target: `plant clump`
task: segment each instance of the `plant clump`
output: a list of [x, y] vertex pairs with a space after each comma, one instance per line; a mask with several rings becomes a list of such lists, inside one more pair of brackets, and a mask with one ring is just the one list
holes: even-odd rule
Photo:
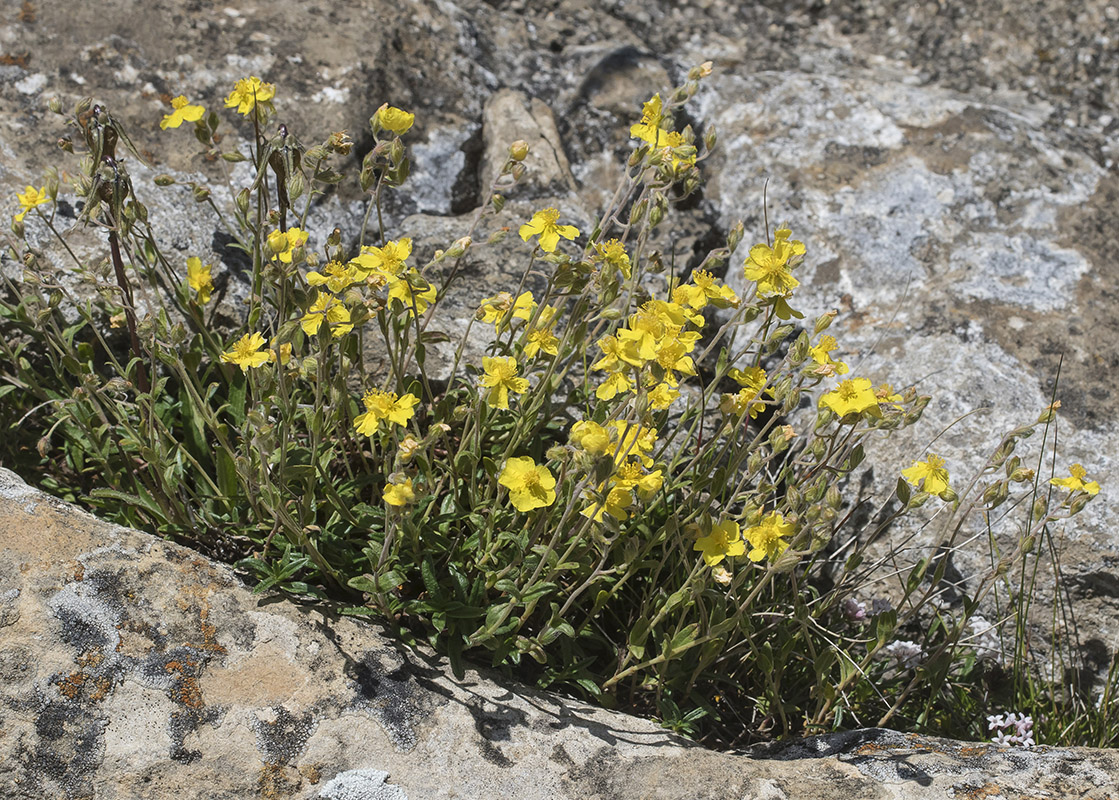
[[[613, 202], [583, 231], [553, 206], [508, 226], [499, 221], [529, 149], [516, 141], [464, 236], [421, 259], [415, 242], [385, 229], [382, 199], [407, 181], [413, 113], [385, 104], [369, 119], [374, 145], [353, 177], [368, 205], [360, 230], [308, 229], [312, 200], [342, 180], [352, 143], [344, 131], [305, 147], [277, 118], [281, 92], [255, 75], [238, 81], [224, 101], [239, 128], [220, 135], [220, 115], [178, 96], [159, 126], [169, 133], [189, 122], [204, 155], [223, 169], [224, 186], [157, 178], [164, 191], [187, 190], [233, 238], [252, 266], [246, 309], [231, 327], [215, 324], [215, 265], [165, 252], [126, 165], [136, 154], [121, 122], [87, 99], [71, 115], [63, 149], [81, 154], [72, 186], [51, 170], [42, 188], [26, 187], [13, 220], [0, 303], [0, 406], [10, 434], [2, 458], [115, 521], [172, 536], [236, 561], [260, 589], [318, 598], [352, 615], [372, 615], [441, 650], [461, 675], [465, 657], [506, 667], [530, 681], [654, 716], [673, 729], [725, 746], [859, 725], [890, 724], [954, 735], [985, 735], [983, 695], [973, 692], [990, 672], [965, 633], [981, 602], [1006, 590], [1014, 600], [1000, 630], [1015, 669], [1013, 708], [1032, 690], [1039, 741], [1050, 741], [1083, 698], [1053, 695], [1045, 717], [1024, 631], [1025, 600], [1006, 577], [1038, 562], [1049, 527], [1077, 513], [1100, 490], [1079, 465], [1053, 484], [1064, 492], [1056, 503], [1014, 449], [1052, 423], [1057, 403], [1004, 437], [966, 489], [933, 452], [900, 471], [893, 496], [860, 528], [846, 481], [863, 463], [869, 441], [917, 423], [930, 397], [852, 374], [830, 329], [835, 311], [808, 320], [793, 306], [807, 247], [786, 224], [771, 227], [743, 254], [741, 223], [687, 275], [671, 274], [649, 242], [676, 205], [698, 189], [717, 135], [673, 122], [711, 68], [703, 64], [678, 89], [645, 102]], [[500, 241], [514, 226], [524, 244], [520, 284], [494, 287], [464, 331], [444, 330], [439, 313], [472, 253]], [[953, 605], [944, 598], [947, 553], [960, 544], [966, 521], [1011, 500], [1024, 511], [1011, 552], [1000, 552]], [[937, 548], [917, 559], [871, 559], [869, 545], [896, 521], [934, 504]], [[70, 251], [54, 216], [62, 192], [77, 195], [81, 222], [104, 235], [107, 257], [93, 264]], [[457, 344], [449, 373], [436, 380], [427, 367], [430, 347]], [[55, 265], [34, 242], [54, 236], [72, 261]], [[238, 161], [251, 164], [253, 179], [240, 187], [223, 168]], [[488, 335], [484, 355], [467, 347], [475, 327]], [[376, 341], [384, 369], [373, 369], [365, 356]], [[92, 291], [84, 300], [64, 272]]]

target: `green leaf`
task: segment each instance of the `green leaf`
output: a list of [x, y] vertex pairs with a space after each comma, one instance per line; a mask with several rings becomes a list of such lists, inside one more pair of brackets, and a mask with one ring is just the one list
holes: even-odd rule
[[683, 648], [694, 642], [698, 635], [699, 623], [691, 623], [675, 634], [665, 649], [664, 655], [668, 657]]
[[378, 590], [377, 586], [371, 575], [360, 575], [351, 578], [346, 582], [349, 587], [361, 592], [372, 594], [376, 594]]
[[230, 386], [228, 407], [231, 415], [238, 426], [244, 423], [246, 412], [246, 404], [247, 382], [244, 373], [238, 370], [234, 374], [234, 378]]
[[644, 644], [650, 632], [650, 620], [645, 616], [641, 616], [632, 627], [628, 639], [628, 647], [633, 656], [639, 660], [644, 658], [645, 652], [645, 648]]
[[436, 576], [433, 563], [430, 558], [425, 558], [421, 565], [421, 577], [428, 594], [439, 604], [443, 604], [446, 598]]

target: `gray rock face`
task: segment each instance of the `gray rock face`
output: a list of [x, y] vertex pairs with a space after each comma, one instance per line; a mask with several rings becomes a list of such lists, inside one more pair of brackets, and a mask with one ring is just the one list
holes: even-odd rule
[[[151, 0], [140, 18], [124, 0], [87, 3], [40, 0], [0, 19], [0, 185], [8, 199], [57, 158], [58, 121], [44, 111], [47, 98], [95, 95], [132, 124], [136, 143], [158, 161], [151, 172], [130, 163], [139, 180], [157, 171], [219, 179], [212, 165], [198, 163], [189, 132], [157, 129], [169, 97], [182, 93], [215, 109], [237, 79], [253, 73], [279, 85], [283, 119], [308, 142], [346, 128], [357, 141], [354, 164], [368, 146], [367, 119], [386, 100], [418, 113], [409, 141], [415, 166], [411, 184], [390, 197], [386, 216], [396, 232], [416, 238], [418, 260], [464, 235], [511, 140], [532, 139], [539, 164], [493, 225], [514, 231], [499, 247], [471, 249], [457, 296], [448, 299], [449, 327], [461, 331], [480, 300], [519, 276], [515, 227], [537, 208], [553, 204], [584, 230], [613, 189], [639, 103], [706, 59], [716, 65], [684, 121], [717, 126], [721, 146], [706, 167], [709, 185], [663, 232], [656, 245], [692, 266], [742, 218], [750, 241], [765, 238], [761, 193], [767, 178], [770, 221], [787, 220], [810, 248], [797, 307], [811, 316], [834, 307], [842, 312], [833, 330], [853, 371], [935, 395], [922, 423], [878, 447], [869, 485], [884, 492], [932, 439], [959, 480], [975, 472], [1000, 434], [1049, 404], [1060, 364], [1059, 466], [1082, 461], [1105, 494], [1057, 536], [1086, 649], [1104, 669], [1119, 637], [1119, 510], [1105, 498], [1119, 486], [1119, 400], [1112, 375], [1119, 362], [1119, 78], [1119, 6], [1112, 0], [912, 4], [898, 0], [859, 2], [556, 2], [414, 0], [406, 3], [341, 1], [322, 9], [284, 3], [198, 8], [181, 0]], [[170, 251], [222, 262], [231, 300], [244, 296], [244, 279], [214, 224], [180, 188], [159, 193], [147, 183], [139, 189], [161, 219]], [[364, 209], [354, 186], [344, 183], [311, 209], [312, 247], [336, 225], [355, 237]], [[983, 550], [958, 552], [954, 564], [965, 584], [983, 568]], [[103, 245], [84, 233], [82, 257], [103, 258]], [[1052, 582], [1039, 585], [1036, 603], [1044, 607], [1053, 592]], [[737, 258], [728, 279], [741, 280]]]
[[112, 526], [26, 486], [11, 472], [0, 469], [0, 797], [6, 800], [113, 798], [321, 798], [325, 800], [390, 800], [454, 798], [518, 798], [522, 800], [707, 797], [837, 800], [841, 798], [1112, 797], [1119, 777], [1119, 757], [1107, 750], [1039, 748], [1025, 751], [901, 734], [877, 728], [734, 754], [707, 751], [636, 718], [500, 682], [472, 669], [458, 682], [433, 657], [393, 645], [372, 626], [316, 608], [263, 600], [244, 589], [228, 568], [143, 533]]

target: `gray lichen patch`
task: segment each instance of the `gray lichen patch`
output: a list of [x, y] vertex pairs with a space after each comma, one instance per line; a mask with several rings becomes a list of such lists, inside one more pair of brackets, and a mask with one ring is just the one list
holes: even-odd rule
[[375, 717], [398, 752], [408, 752], [417, 745], [417, 727], [429, 717], [435, 705], [434, 696], [421, 688], [414, 675], [412, 665], [404, 659], [395, 667], [387, 668], [382, 664], [383, 652], [370, 651], [363, 654], [359, 660], [350, 664], [347, 673], [354, 691], [352, 707], [369, 712]]

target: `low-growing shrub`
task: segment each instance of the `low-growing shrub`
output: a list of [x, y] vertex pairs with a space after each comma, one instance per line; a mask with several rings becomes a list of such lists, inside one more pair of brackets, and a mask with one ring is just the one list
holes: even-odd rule
[[[787, 225], [771, 228], [743, 255], [741, 224], [688, 275], [674, 275], [649, 241], [675, 206], [694, 192], [717, 136], [673, 127], [673, 115], [710, 70], [704, 64], [680, 88], [647, 102], [630, 132], [636, 142], [613, 200], [590, 231], [579, 231], [554, 208], [539, 209], [512, 230], [501, 223], [506, 198], [524, 172], [528, 145], [516, 141], [467, 231], [418, 264], [411, 240], [385, 230], [382, 200], [407, 180], [410, 113], [385, 105], [370, 118], [374, 145], [356, 175], [368, 203], [361, 230], [307, 231], [312, 200], [345, 176], [353, 142], [341, 131], [308, 148], [276, 120], [275, 87], [254, 77], [239, 82], [224, 104], [240, 116], [237, 131], [219, 134], [220, 116], [178, 97], [161, 128], [189, 123], [214, 169], [248, 161], [253, 177], [244, 185], [154, 180], [211, 208], [252, 267], [244, 313], [230, 326], [217, 323], [213, 265], [166, 254], [127, 170], [131, 143], [120, 121], [89, 100], [79, 103], [62, 146], [82, 154], [70, 188], [54, 173], [19, 195], [0, 302], [0, 402], [7, 424], [4, 461], [117, 522], [159, 532], [239, 563], [260, 589], [313, 597], [345, 613], [377, 616], [408, 638], [430, 641], [461, 674], [464, 657], [505, 666], [531, 681], [658, 717], [666, 726], [724, 745], [875, 723], [982, 738], [990, 728], [1009, 744], [1032, 743], [1024, 718], [985, 716], [996, 708], [1032, 711], [1038, 742], [1115, 736], [1103, 721], [1112, 696], [1072, 733], [1062, 729], [1088, 702], [1068, 681], [1053, 689], [1032, 659], [1026, 624], [1030, 582], [1050, 543], [1049, 527], [1077, 513], [1099, 490], [1080, 469], [1048, 484], [1014, 452], [1021, 441], [1052, 424], [1057, 403], [1004, 437], [966, 489], [934, 453], [915, 454], [889, 498], [870, 514], [844, 492], [870, 441], [917, 422], [930, 398], [850, 373], [828, 331], [834, 311], [809, 322], [792, 306], [806, 249]], [[520, 285], [495, 286], [465, 331], [441, 328], [440, 313], [472, 253], [511, 234], [524, 240]], [[945, 570], [972, 524], [1005, 503], [1015, 543], [947, 602]], [[61, 192], [73, 189], [82, 224], [104, 235], [106, 257], [92, 261], [73, 252], [55, 214]], [[870, 548], [902, 517], [935, 509], [922, 523], [939, 532], [923, 554], [906, 541], [875, 559]], [[426, 369], [433, 346], [457, 345], [444, 375]], [[50, 235], [71, 260], [52, 262], [40, 245]], [[977, 610], [994, 602], [997, 618], [976, 634]], [[484, 352], [470, 346], [479, 329], [488, 335]], [[728, 270], [745, 290], [741, 297], [725, 282]]]

